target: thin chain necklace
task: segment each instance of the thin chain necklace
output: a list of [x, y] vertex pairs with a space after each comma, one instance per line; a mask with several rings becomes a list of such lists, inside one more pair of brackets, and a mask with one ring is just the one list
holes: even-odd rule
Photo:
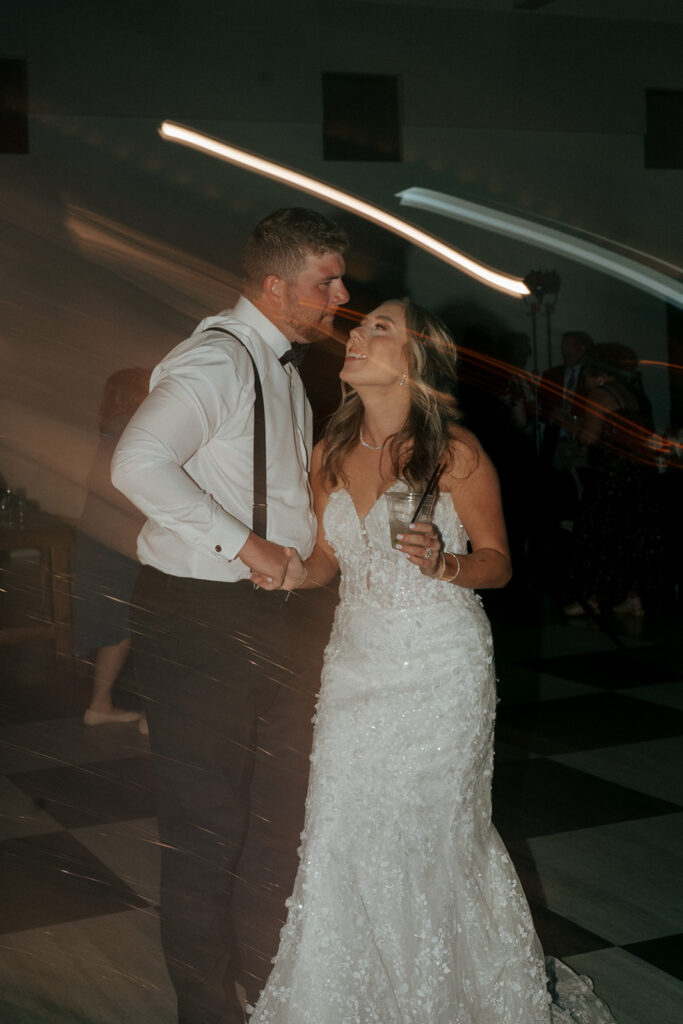
[[368, 444], [365, 440], [363, 436], [362, 428], [361, 427], [359, 437], [361, 445], [365, 448], [372, 451], [379, 451], [383, 450], [386, 444], [386, 439], [383, 444], [379, 446], [375, 446]]

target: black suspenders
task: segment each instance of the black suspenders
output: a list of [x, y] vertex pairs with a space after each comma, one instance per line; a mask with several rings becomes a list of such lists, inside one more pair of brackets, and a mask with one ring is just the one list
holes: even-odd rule
[[253, 459], [253, 495], [252, 530], [256, 535], [265, 539], [267, 535], [267, 492], [265, 415], [262, 389], [260, 377], [254, 360], [249, 350], [239, 337], [224, 328], [213, 326], [205, 330], [227, 334], [244, 347], [252, 363], [254, 374], [254, 436]]

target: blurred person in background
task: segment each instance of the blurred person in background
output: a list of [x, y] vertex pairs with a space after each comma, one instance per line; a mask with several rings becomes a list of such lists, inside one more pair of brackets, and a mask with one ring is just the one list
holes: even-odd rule
[[113, 688], [127, 660], [131, 647], [129, 605], [140, 568], [136, 553], [137, 537], [145, 518], [111, 483], [111, 461], [120, 436], [131, 417], [148, 393], [150, 370], [130, 367], [116, 372], [106, 380], [100, 407], [100, 440], [88, 477], [86, 499], [72, 554], [74, 617], [74, 655], [84, 659], [91, 657], [94, 651], [92, 692], [90, 703], [84, 715], [84, 723], [89, 726], [140, 721], [140, 713], [115, 707], [112, 701]]
[[574, 601], [563, 609], [568, 616], [582, 615], [588, 607], [595, 611], [643, 615], [643, 597], [653, 596], [661, 582], [662, 564], [662, 539], [659, 521], [655, 469], [648, 462], [648, 438], [653, 428], [651, 406], [643, 389], [636, 353], [625, 344], [595, 344], [585, 362], [586, 400], [573, 432], [578, 443], [587, 446], [588, 473], [573, 532], [570, 588]]

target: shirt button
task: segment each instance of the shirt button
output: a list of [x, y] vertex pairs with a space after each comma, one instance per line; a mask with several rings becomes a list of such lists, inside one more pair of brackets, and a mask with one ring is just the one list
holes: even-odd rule
[[218, 553], [219, 553], [223, 550], [222, 549], [221, 545], [216, 545], [215, 547], [215, 551]]

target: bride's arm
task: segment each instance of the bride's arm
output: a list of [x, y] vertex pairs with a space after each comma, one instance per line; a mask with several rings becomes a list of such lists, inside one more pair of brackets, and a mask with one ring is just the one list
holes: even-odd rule
[[474, 435], [459, 427], [452, 446], [452, 464], [443, 482], [447, 484], [455, 507], [469, 537], [472, 550], [472, 554], [452, 554], [444, 552], [446, 562], [443, 579], [456, 585], [473, 589], [498, 588], [505, 586], [511, 577], [512, 572], [498, 479], [495, 468]]
[[323, 443], [321, 442], [315, 446], [312, 454], [310, 479], [314, 502], [314, 507], [317, 519], [317, 535], [315, 548], [309, 558], [301, 566], [301, 570], [296, 578], [296, 567], [290, 562], [292, 581], [289, 568], [283, 585], [285, 589], [308, 589], [318, 586], [323, 586], [331, 581], [340, 569], [334, 551], [327, 541], [323, 526], [323, 519], [329, 496], [322, 471], [323, 453]]

